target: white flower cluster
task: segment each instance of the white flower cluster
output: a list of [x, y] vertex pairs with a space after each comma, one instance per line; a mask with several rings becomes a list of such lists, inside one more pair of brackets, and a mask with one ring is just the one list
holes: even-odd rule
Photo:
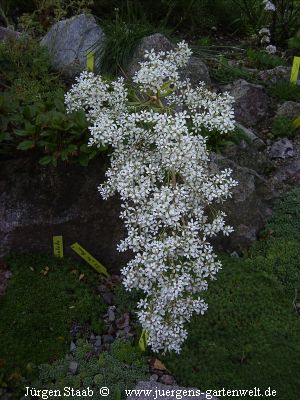
[[273, 12], [276, 11], [276, 8], [273, 2], [269, 0], [263, 0], [264, 9], [265, 11], [269, 11]]
[[[265, 50], [267, 53], [271, 54], [275, 54], [277, 50], [276, 46], [271, 44], [270, 45], [271, 37], [271, 33], [269, 28], [267, 27], [262, 27], [258, 33], [260, 37], [260, 42], [262, 45], [266, 45]], [[275, 12], [276, 8], [273, 2], [269, 0], [262, 0], [262, 3], [264, 7], [264, 10], [268, 12]]]
[[139, 321], [148, 334], [148, 343], [154, 351], [172, 351], [179, 352], [187, 334], [185, 323], [190, 320], [193, 313], [203, 314], [208, 307], [199, 295], [207, 289], [207, 281], [214, 278], [221, 266], [208, 240], [220, 232], [227, 235], [233, 230], [224, 221], [225, 213], [214, 211], [213, 203], [219, 203], [231, 196], [231, 189], [238, 183], [231, 178], [229, 169], [213, 175], [209, 169], [209, 160], [205, 137], [201, 136], [202, 127], [226, 132], [234, 128], [233, 99], [227, 93], [220, 95], [210, 92], [202, 85], [196, 89], [192, 88], [188, 80], [180, 81], [179, 68], [186, 64], [191, 52], [183, 41], [175, 51], [155, 54], [153, 50], [146, 54], [146, 59], [133, 79], [139, 90], [136, 95], [140, 100], [138, 105], [128, 100], [129, 95], [121, 78], [110, 84], [90, 73], [83, 73], [66, 96], [67, 111], [83, 109], [91, 123], [91, 143], [99, 145], [108, 144], [112, 146], [111, 165], [106, 173], [107, 181], [98, 188], [104, 199], [118, 192], [122, 201], [121, 217], [125, 223], [129, 235], [117, 246], [119, 251], [132, 250], [136, 255], [122, 270], [123, 282], [127, 290], [138, 289], [144, 294], [138, 305]]

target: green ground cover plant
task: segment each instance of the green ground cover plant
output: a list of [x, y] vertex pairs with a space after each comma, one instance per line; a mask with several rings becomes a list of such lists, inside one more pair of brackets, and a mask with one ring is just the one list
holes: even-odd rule
[[272, 135], [276, 138], [281, 137], [285, 137], [292, 138], [296, 135], [295, 134], [296, 129], [293, 124], [293, 121], [286, 117], [277, 117], [273, 119], [272, 128]]
[[[103, 397], [99, 392], [99, 388], [104, 386], [109, 388], [110, 394], [106, 397], [108, 400], [125, 398], [125, 389], [132, 389], [138, 381], [147, 379], [148, 368], [145, 356], [140, 353], [139, 349], [124, 341], [116, 340], [112, 345], [110, 351], [102, 352], [100, 356], [96, 356], [91, 345], [82, 339], [77, 341], [77, 347], [73, 354], [69, 354], [63, 358], [51, 364], [42, 364], [39, 368], [39, 379], [33, 383], [33, 386], [39, 389], [58, 389], [64, 394], [64, 387], [69, 387], [83, 391], [89, 387], [93, 392], [93, 396], [87, 397], [93, 400], [102, 399]], [[78, 366], [77, 370], [75, 374], [69, 373], [69, 368], [70, 362], [76, 362]], [[78, 396], [71, 396], [67, 398], [77, 400]], [[58, 396], [57, 400], [65, 398], [64, 396]]]
[[79, 112], [70, 115], [66, 113], [64, 102], [65, 85], [61, 82], [58, 75], [51, 72], [49, 57], [45, 49], [35, 39], [25, 36], [19, 40], [4, 41], [0, 43], [0, 86], [3, 90], [0, 94], [0, 156], [6, 158], [23, 156], [22, 152], [27, 151], [40, 157], [39, 162], [43, 165], [51, 164], [56, 166], [59, 161], [71, 162], [75, 161], [84, 166], [101, 151], [106, 149], [87, 146], [89, 136], [88, 125], [83, 113]]
[[223, 84], [227, 84], [239, 79], [244, 79], [252, 83], [255, 79], [253, 74], [242, 68], [238, 66], [230, 65], [226, 59], [220, 58], [219, 62], [216, 65], [211, 71], [211, 75], [218, 83]]
[[298, 377], [300, 368], [299, 354], [300, 350], [300, 319], [295, 310], [295, 289], [300, 288], [300, 231], [299, 214], [300, 190], [296, 189], [284, 200], [276, 204], [273, 218], [262, 234], [262, 238], [253, 247], [249, 255], [241, 258], [222, 256], [223, 266], [217, 281], [211, 284], [206, 296], [209, 306], [208, 314], [193, 320], [189, 328], [190, 335], [180, 355], [167, 355], [163, 359], [168, 369], [174, 373], [178, 383], [187, 386], [198, 387], [204, 390], [225, 388], [230, 389], [259, 387], [264, 390], [270, 387], [276, 390], [278, 399], [297, 398], [300, 388]]
[[88, 165], [89, 161], [102, 151], [106, 151], [106, 147], [97, 148], [96, 146], [88, 146], [89, 133], [87, 122], [83, 113], [79, 112], [68, 114], [66, 112], [64, 102], [64, 94], [63, 90], [57, 90], [47, 99], [35, 101], [29, 104], [19, 101], [10, 93], [6, 93], [0, 94], [0, 124], [1, 128], [0, 139], [0, 154], [7, 157], [22, 156], [21, 152], [30, 151], [39, 155], [39, 163], [43, 165], [51, 164], [56, 166], [59, 161], [77, 162], [83, 166]]
[[7, 91], [17, 99], [29, 104], [33, 101], [47, 98], [51, 92], [55, 91], [59, 88], [65, 87], [60, 80], [58, 75], [51, 70], [49, 56], [45, 48], [41, 46], [38, 41], [24, 34], [19, 40], [6, 40], [0, 42], [0, 89]]
[[[87, 322], [95, 332], [102, 333], [104, 327], [101, 317], [105, 310], [104, 304], [94, 290], [94, 286], [97, 279], [97, 274], [87, 266], [79, 265], [68, 259], [60, 259], [43, 255], [33, 254], [35, 255], [12, 255], [6, 258], [6, 262], [12, 274], [6, 293], [0, 299], [0, 352], [2, 379], [0, 383], [9, 385], [13, 383], [13, 377], [17, 378], [21, 375], [26, 375], [33, 365], [56, 360], [65, 354], [70, 345], [70, 330], [72, 321]], [[79, 278], [82, 273], [86, 274], [83, 280]]]
[[249, 66], [254, 68], [263, 69], [274, 68], [278, 66], [286, 65], [286, 63], [283, 58], [280, 57], [276, 55], [268, 54], [267, 52], [260, 50], [253, 49], [249, 49], [247, 52], [247, 61]]
[[284, 101], [292, 101], [299, 102], [300, 96], [300, 87], [299, 85], [291, 84], [290, 82], [286, 81], [280, 81], [275, 84], [269, 85], [267, 86], [267, 90], [271, 96], [275, 97], [277, 100]]

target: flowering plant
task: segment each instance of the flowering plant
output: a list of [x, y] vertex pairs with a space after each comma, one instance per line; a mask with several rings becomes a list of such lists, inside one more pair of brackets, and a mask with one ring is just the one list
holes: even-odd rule
[[231, 178], [231, 171], [227, 169], [215, 175], [209, 171], [209, 158], [205, 138], [201, 136], [201, 130], [205, 128], [211, 131], [217, 129], [222, 133], [234, 129], [233, 98], [227, 93], [219, 94], [209, 91], [202, 82], [197, 88], [193, 88], [188, 80], [181, 80], [180, 69], [187, 64], [191, 52], [186, 43], [182, 41], [174, 51], [156, 53], [152, 50], [145, 53], [145, 61], [141, 63], [140, 70], [133, 76], [134, 88], [130, 95], [122, 77], [110, 83], [91, 73], [83, 72], [65, 97], [68, 112], [83, 108], [90, 123], [90, 144], [112, 146], [111, 165], [106, 173], [107, 181], [98, 188], [104, 200], [118, 192], [122, 202], [121, 217], [125, 223], [129, 235], [117, 246], [119, 251], [132, 250], [136, 256], [122, 269], [123, 283], [127, 290], [138, 289], [145, 295], [138, 303], [138, 318], [147, 335], [148, 343], [154, 351], [179, 351], [188, 334], [184, 326], [194, 313], [203, 314], [208, 307], [198, 294], [207, 289], [207, 280], [214, 278], [221, 266], [208, 240], [220, 231], [227, 235], [233, 230], [224, 221], [225, 213], [212, 210], [212, 204], [220, 202], [231, 196], [231, 189], [238, 183]]
[[[271, 32], [269, 28], [270, 27], [264, 27], [260, 29], [258, 33], [260, 38], [260, 42], [261, 44], [266, 46], [265, 51], [270, 54], [275, 54], [277, 50], [276, 46], [271, 44], [270, 45], [271, 39]], [[272, 1], [268, 0], [262, 0], [262, 4], [264, 8], [264, 10], [268, 13], [273, 13], [276, 11], [276, 7]]]

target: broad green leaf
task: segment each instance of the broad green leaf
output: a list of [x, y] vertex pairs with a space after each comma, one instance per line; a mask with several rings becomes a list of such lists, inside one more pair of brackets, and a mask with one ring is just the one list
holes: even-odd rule
[[30, 149], [34, 147], [34, 142], [31, 140], [25, 140], [27, 141], [22, 141], [17, 147], [17, 149], [22, 150], [26, 150]]

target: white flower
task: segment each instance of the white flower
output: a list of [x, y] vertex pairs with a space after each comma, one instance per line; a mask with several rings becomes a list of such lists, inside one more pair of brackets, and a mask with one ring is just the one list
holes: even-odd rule
[[274, 45], [268, 45], [265, 49], [267, 53], [271, 54], [275, 54], [277, 50], [276, 46]]
[[128, 92], [122, 79], [109, 83], [89, 73], [83, 73], [66, 96], [67, 111], [83, 109], [90, 122], [90, 144], [102, 145], [107, 143], [112, 147], [111, 164], [106, 173], [106, 182], [98, 187], [104, 200], [118, 192], [122, 202], [121, 216], [127, 229], [127, 236], [118, 246], [119, 251], [133, 250], [135, 256], [122, 270], [123, 284], [127, 290], [137, 289], [144, 294], [138, 305], [138, 317], [142, 326], [148, 333], [148, 343], [154, 351], [179, 351], [188, 334], [184, 326], [194, 313], [203, 314], [208, 308], [199, 295], [208, 288], [208, 279], [214, 279], [221, 265], [207, 239], [221, 232], [227, 236], [232, 230], [225, 222], [225, 214], [221, 212], [208, 216], [205, 211], [208, 205], [221, 202], [231, 196], [231, 190], [238, 183], [231, 178], [231, 170], [225, 170], [213, 175], [209, 170], [209, 156], [205, 139], [201, 134], [203, 129], [217, 130], [221, 133], [234, 129], [233, 99], [228, 93], [218, 94], [211, 92], [202, 84], [196, 89], [192, 88], [189, 81], [180, 81], [179, 69], [188, 62], [191, 51], [183, 41], [175, 51], [156, 53], [152, 50], [145, 55], [146, 60], [133, 79], [145, 99], [137, 108], [128, 101]]
[[270, 29], [266, 27], [262, 27], [264, 28], [261, 28], [259, 32], [258, 31], [259, 35], [263, 35], [270, 36], [271, 32], [270, 34]]
[[268, 36], [263, 36], [261, 39], [261, 44], [271, 43], [270, 42], [270, 37]]
[[263, 0], [264, 8], [265, 11], [269, 11], [274, 12], [276, 9], [275, 5], [270, 1], [268, 0]]

